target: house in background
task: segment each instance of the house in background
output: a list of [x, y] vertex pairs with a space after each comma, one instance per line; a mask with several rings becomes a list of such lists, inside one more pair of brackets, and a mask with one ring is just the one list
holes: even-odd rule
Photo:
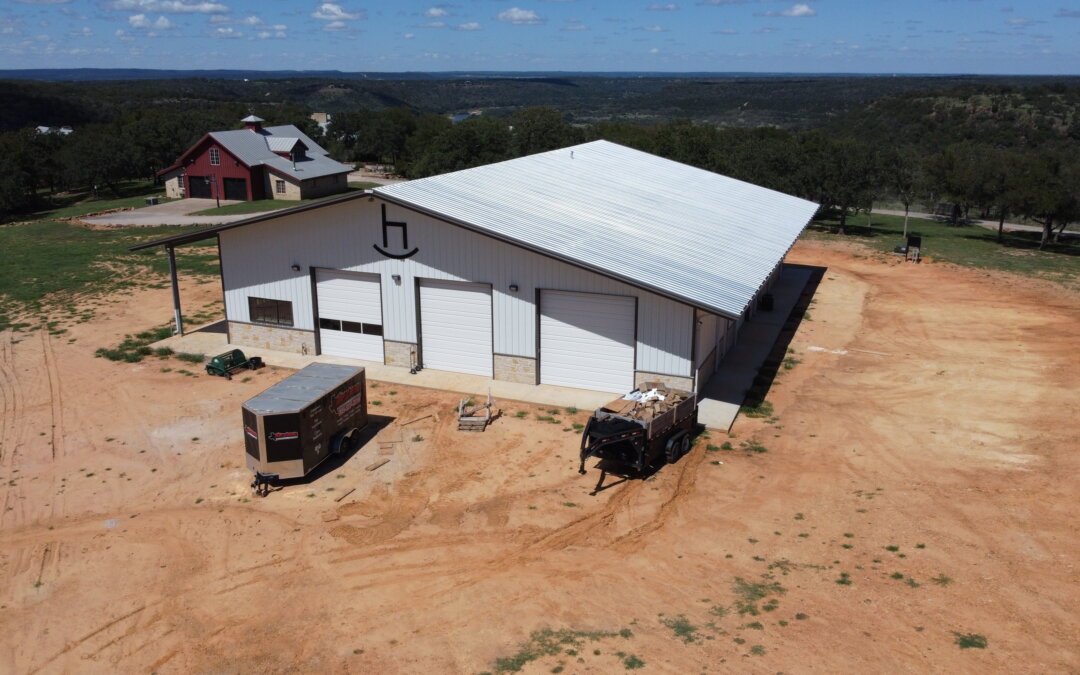
[[245, 129], [210, 132], [190, 148], [172, 165], [156, 174], [165, 181], [167, 198], [192, 197], [250, 201], [264, 199], [302, 200], [344, 192], [347, 188], [347, 175], [353, 168], [330, 158], [327, 152], [294, 125], [263, 127], [261, 118], [252, 115], [242, 119]]

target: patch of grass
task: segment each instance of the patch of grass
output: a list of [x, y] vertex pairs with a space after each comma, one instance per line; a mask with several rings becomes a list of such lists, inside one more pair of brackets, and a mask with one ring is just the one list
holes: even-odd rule
[[952, 581], [952, 579], [944, 574], [939, 574], [938, 576], [930, 578], [932, 582], [940, 586], [945, 586], [949, 585]]
[[206, 354], [192, 353], [181, 352], [174, 355], [177, 359], [188, 363], [199, 364], [203, 363], [206, 359]]
[[785, 370], [791, 370], [797, 365], [802, 364], [801, 360], [790, 356], [783, 359], [782, 365]]
[[850, 574], [846, 572], [841, 572], [839, 578], [835, 580], [835, 583], [842, 585], [850, 585], [853, 583], [850, 577]]
[[527, 664], [547, 656], [559, 655], [569, 648], [580, 650], [587, 641], [595, 641], [615, 637], [615, 633], [601, 631], [591, 632], [576, 631], [568, 629], [555, 630], [547, 628], [531, 633], [529, 641], [521, 645], [517, 653], [511, 656], [496, 659], [494, 673], [520, 672]]
[[766, 651], [765, 647], [761, 645], [752, 645], [749, 650], [751, 654], [758, 656], [765, 655]]
[[423, 436], [419, 434], [417, 434], [413, 436], [411, 440], [414, 442], [420, 442], [424, 440]]
[[536, 415], [535, 417], [537, 421], [548, 422], [554, 424], [560, 424], [561, 422], [552, 416], [548, 415]]
[[583, 430], [585, 425], [575, 422], [576, 423], [572, 423], [572, 428], [576, 431], [581, 431]]
[[382, 401], [380, 400], [372, 400], [371, 403], [374, 406], [380, 406], [382, 405]]
[[895, 552], [899, 551], [900, 547], [895, 545], [888, 545], [884, 547], [886, 551]]
[[573, 406], [570, 406], [565, 408], [565, 413], [568, 415], [572, 415], [576, 414], [580, 411], [577, 407]]
[[904, 578], [903, 574], [899, 572], [894, 572], [894, 573], [890, 575], [892, 579], [899, 580]]
[[773, 416], [774, 410], [772, 403], [768, 401], [762, 401], [756, 405], [741, 405], [739, 412], [745, 416], [751, 418], [768, 418]]
[[665, 617], [660, 619], [661, 624], [668, 628], [685, 643], [692, 643], [697, 639], [697, 635], [699, 628], [689, 621], [682, 613], [674, 617]]
[[[1042, 251], [1038, 251], [1040, 232], [1005, 232], [1002, 245], [996, 242], [997, 232], [974, 224], [957, 226], [932, 220], [912, 218], [909, 224], [910, 233], [922, 236], [922, 254], [933, 259], [973, 268], [998, 270], [1061, 282], [1076, 287], [1080, 278], [1080, 248], [1068, 238], [1059, 244], [1050, 244]], [[847, 236], [831, 235], [824, 232], [836, 229], [837, 218], [815, 221], [807, 230], [807, 237], [856, 241], [870, 248], [891, 255], [892, 248], [903, 239], [903, 217], [873, 213], [869, 229], [861, 223], [850, 223]]]
[[720, 449], [728, 451], [733, 450], [733, 447], [731, 443], [727, 441], [725, 441], [725, 442], [721, 444]]
[[758, 602], [772, 596], [783, 595], [787, 590], [778, 582], [769, 582], [751, 583], [740, 577], [736, 577], [732, 589], [736, 596], [735, 608], [740, 615], [758, 616], [759, 612]]
[[743, 441], [739, 446], [747, 453], [764, 453], [768, 452], [768, 448], [755, 440], [751, 440], [747, 441]]
[[579, 504], [572, 502], [564, 502], [561, 504], [565, 507], [572, 508], [576, 508]]
[[523, 419], [528, 416], [528, 412], [526, 411], [519, 411], [515, 413], [515, 417], [519, 419]]
[[623, 658], [623, 664], [625, 669], [628, 670], [640, 669], [646, 665], [644, 661], [635, 655], [631, 654]]
[[987, 638], [983, 635], [971, 633], [962, 634], [958, 632], [954, 632], [955, 642], [960, 649], [966, 649], [970, 648], [985, 649], [988, 644]]

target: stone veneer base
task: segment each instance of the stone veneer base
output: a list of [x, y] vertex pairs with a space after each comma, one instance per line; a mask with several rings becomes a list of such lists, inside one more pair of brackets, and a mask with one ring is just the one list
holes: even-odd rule
[[277, 327], [229, 321], [229, 329], [230, 341], [234, 344], [278, 351], [306, 354], [314, 354], [315, 342], [315, 336], [313, 331]]

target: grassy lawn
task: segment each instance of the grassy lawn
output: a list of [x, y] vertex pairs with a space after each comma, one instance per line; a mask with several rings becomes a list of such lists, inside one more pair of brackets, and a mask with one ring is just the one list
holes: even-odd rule
[[[78, 294], [107, 294], [119, 289], [167, 284], [167, 259], [161, 248], [133, 253], [126, 248], [140, 242], [195, 230], [190, 227], [147, 227], [92, 230], [52, 220], [46, 220], [18, 226], [0, 228], [0, 250], [4, 250], [4, 263], [0, 268], [0, 330], [18, 314], [61, 303]], [[212, 239], [176, 249], [178, 267], [181, 274], [217, 276], [218, 272], [216, 241]]]
[[[943, 261], [970, 267], [999, 270], [1061, 282], [1077, 288], [1080, 277], [1080, 241], [1076, 238], [1064, 238], [1061, 244], [1048, 244], [1045, 250], [1038, 251], [1040, 234], [1036, 232], [1005, 232], [1003, 243], [998, 244], [996, 231], [973, 225], [954, 226], [931, 220], [911, 218], [909, 222], [909, 233], [922, 236], [922, 254], [936, 261]], [[859, 241], [878, 251], [889, 253], [903, 240], [903, 216], [872, 214], [869, 227], [865, 214], [848, 218], [847, 235], [833, 234], [838, 226], [838, 219], [830, 218], [814, 221], [803, 236], [812, 239]]]
[[105, 189], [100, 189], [96, 198], [87, 190], [78, 190], [53, 196], [51, 207], [18, 218], [28, 220], [41, 220], [48, 219], [61, 220], [109, 210], [128, 207], [139, 208], [146, 206], [145, 198], [149, 196], [164, 196], [164, 185], [155, 185], [152, 181], [125, 181], [118, 184], [115, 195]]
[[303, 200], [275, 200], [269, 199], [243, 202], [194, 212], [189, 215], [237, 215], [262, 213], [314, 203], [331, 199], [350, 192], [360, 191], [380, 185], [376, 183], [362, 182], [349, 182], [346, 192], [319, 198]]

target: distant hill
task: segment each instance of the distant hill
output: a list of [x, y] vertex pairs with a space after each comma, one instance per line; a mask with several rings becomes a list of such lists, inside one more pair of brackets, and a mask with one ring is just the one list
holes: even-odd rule
[[[559, 110], [570, 122], [580, 125], [604, 121], [656, 123], [679, 119], [724, 126], [800, 129], [835, 123], [877, 101], [965, 87], [1030, 89], [1043, 86], [1080, 87], [1080, 77], [968, 76], [873, 76], [772, 74], [572, 73], [559, 72], [347, 73], [332, 71], [256, 71], [234, 70], [196, 71], [124, 69], [0, 70], [5, 96], [0, 97], [0, 132], [40, 125], [80, 124], [111, 120], [138, 110], [209, 111], [229, 107], [228, 116], [257, 112], [264, 117], [283, 106], [334, 113], [366, 109], [406, 108], [420, 114], [448, 115], [479, 110], [486, 116], [504, 117], [524, 107], [545, 106]], [[865, 126], [873, 122], [861, 119], [854, 123]]]

